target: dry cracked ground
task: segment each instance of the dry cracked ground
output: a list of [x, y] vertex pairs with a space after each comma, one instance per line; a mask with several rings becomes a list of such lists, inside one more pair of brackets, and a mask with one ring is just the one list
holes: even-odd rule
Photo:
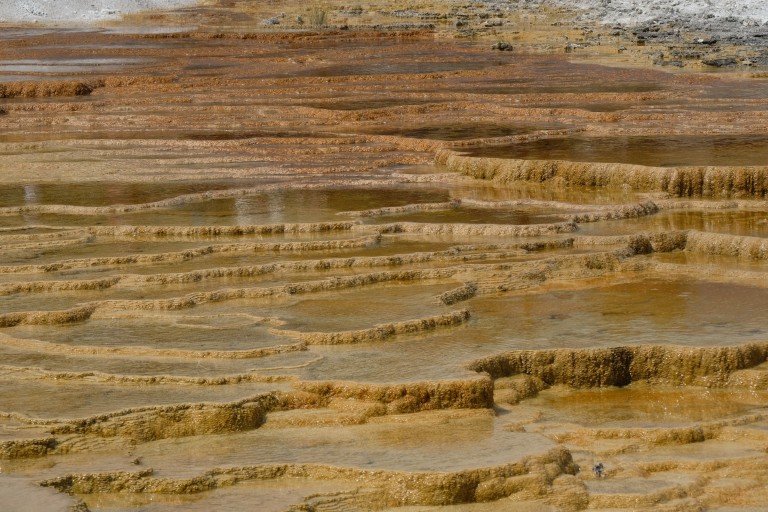
[[694, 64], [674, 73], [645, 65], [654, 50], [606, 29], [568, 26], [566, 12], [500, 11], [492, 4], [444, 4], [420, 8], [282, 4], [228, 3], [132, 18], [97, 29], [4, 27], [0, 49], [0, 489], [4, 511], [364, 511], [758, 511], [768, 505], [768, 81], [759, 67], [715, 75]]

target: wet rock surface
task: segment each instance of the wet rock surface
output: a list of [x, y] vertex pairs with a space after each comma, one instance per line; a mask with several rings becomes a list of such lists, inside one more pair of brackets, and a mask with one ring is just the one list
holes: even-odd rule
[[[15, 30], [1, 34], [0, 109], [0, 200], [0, 494], [26, 493], [34, 510], [253, 510], [422, 510], [755, 510], [768, 503], [766, 461], [768, 234], [765, 142], [768, 96], [758, 63], [746, 76], [682, 73], [642, 67], [675, 30], [602, 29], [561, 24], [565, 11], [527, 3], [515, 12], [501, 5], [367, 6], [328, 6], [324, 14], [300, 5], [272, 6], [237, 2], [135, 17], [107, 30]], [[685, 72], [711, 58], [728, 59], [723, 33], [683, 33], [688, 49], [675, 50]]]

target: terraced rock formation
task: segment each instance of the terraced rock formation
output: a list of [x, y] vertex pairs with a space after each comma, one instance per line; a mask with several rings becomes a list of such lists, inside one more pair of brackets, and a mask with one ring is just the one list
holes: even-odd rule
[[[765, 78], [666, 73], [572, 61], [564, 52], [494, 51], [485, 42], [453, 41], [430, 29], [245, 31], [235, 22], [230, 31], [11, 31], [0, 46], [0, 402], [0, 500], [20, 510], [369, 510], [758, 510], [768, 502], [766, 402], [768, 395], [768, 204], [768, 99]], [[211, 19], [213, 9], [189, 11], [190, 19]]]

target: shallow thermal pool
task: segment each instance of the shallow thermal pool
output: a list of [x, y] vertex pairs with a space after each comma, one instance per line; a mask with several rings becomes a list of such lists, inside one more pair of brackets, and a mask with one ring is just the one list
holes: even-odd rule
[[760, 134], [741, 135], [679, 135], [647, 136], [573, 136], [565, 138], [542, 138], [537, 140], [503, 146], [490, 146], [464, 151], [468, 155], [478, 157], [505, 158], [529, 160], [560, 160], [582, 162], [620, 163], [659, 167], [704, 166], [768, 166], [768, 136]]
[[579, 225], [579, 232], [584, 234], [611, 235], [627, 234], [650, 231], [685, 230], [691, 229], [706, 232], [768, 238], [768, 213], [762, 210], [709, 211], [662, 211], [649, 216], [635, 219], [627, 219], [620, 222], [606, 221], [591, 223], [584, 223]]

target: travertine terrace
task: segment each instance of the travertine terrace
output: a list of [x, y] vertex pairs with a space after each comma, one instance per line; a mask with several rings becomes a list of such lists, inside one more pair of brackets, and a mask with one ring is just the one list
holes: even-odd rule
[[768, 83], [760, 67], [720, 74], [650, 68], [623, 35], [605, 35], [599, 44], [564, 45], [593, 32], [558, 22], [557, 12], [499, 12], [486, 5], [444, 5], [444, 12], [351, 6], [222, 4], [140, 16], [97, 29], [5, 27], [0, 31], [0, 501], [11, 510], [145, 511], [432, 510], [461, 511], [690, 510], [755, 511], [768, 506], [768, 98]]

